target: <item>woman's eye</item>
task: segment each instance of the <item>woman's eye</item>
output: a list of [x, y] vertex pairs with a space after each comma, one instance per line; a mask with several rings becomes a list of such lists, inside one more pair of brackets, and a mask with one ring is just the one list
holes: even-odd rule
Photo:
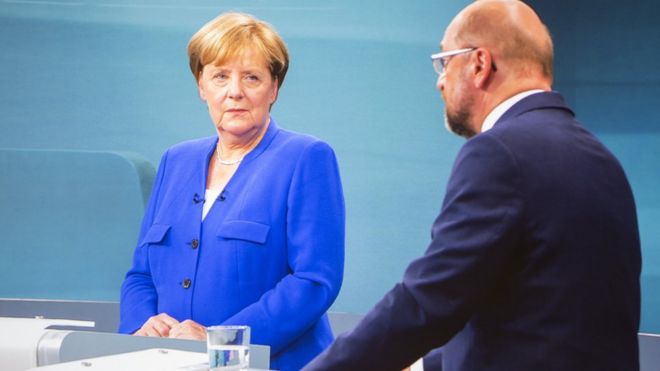
[[259, 77], [255, 75], [251, 74], [250, 75], [246, 75], [246, 79], [251, 82], [257, 82], [259, 81]]

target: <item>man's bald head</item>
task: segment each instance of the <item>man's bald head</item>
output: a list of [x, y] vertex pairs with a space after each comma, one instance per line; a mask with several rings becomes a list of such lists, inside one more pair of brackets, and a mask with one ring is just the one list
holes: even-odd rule
[[468, 6], [456, 16], [449, 26], [445, 35], [445, 42], [451, 40], [455, 47], [483, 47], [489, 49], [494, 56], [494, 60], [506, 61], [512, 66], [512, 70], [526, 75], [536, 72], [551, 80], [553, 75], [553, 46], [549, 32], [536, 13], [527, 5], [521, 1], [515, 0], [478, 0]]

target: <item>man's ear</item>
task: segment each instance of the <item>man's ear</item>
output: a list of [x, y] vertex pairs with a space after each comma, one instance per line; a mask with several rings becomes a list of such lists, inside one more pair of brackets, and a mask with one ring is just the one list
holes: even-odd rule
[[489, 81], [491, 74], [495, 71], [491, 53], [487, 49], [483, 48], [479, 48], [473, 52], [475, 60], [473, 69], [475, 80], [475, 87], [480, 89], [485, 87]]

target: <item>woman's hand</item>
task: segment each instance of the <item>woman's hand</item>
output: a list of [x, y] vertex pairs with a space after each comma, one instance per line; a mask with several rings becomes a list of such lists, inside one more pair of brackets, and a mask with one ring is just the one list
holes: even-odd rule
[[191, 320], [185, 320], [175, 325], [170, 329], [169, 336], [171, 338], [187, 339], [198, 340], [206, 340], [206, 328], [203, 326]]
[[172, 327], [178, 325], [180, 322], [165, 313], [160, 313], [160, 314], [150, 317], [143, 325], [139, 330], [134, 333], [134, 335], [142, 336], [161, 337], [166, 337], [170, 336], [171, 331]]

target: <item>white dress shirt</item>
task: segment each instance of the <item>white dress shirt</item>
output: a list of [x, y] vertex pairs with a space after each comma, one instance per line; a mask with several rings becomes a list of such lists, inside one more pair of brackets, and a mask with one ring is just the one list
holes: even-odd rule
[[545, 92], [541, 89], [534, 89], [519, 93], [507, 99], [495, 107], [486, 117], [482, 125], [481, 132], [484, 132], [492, 128], [499, 118], [516, 103], [528, 96], [536, 93]]

